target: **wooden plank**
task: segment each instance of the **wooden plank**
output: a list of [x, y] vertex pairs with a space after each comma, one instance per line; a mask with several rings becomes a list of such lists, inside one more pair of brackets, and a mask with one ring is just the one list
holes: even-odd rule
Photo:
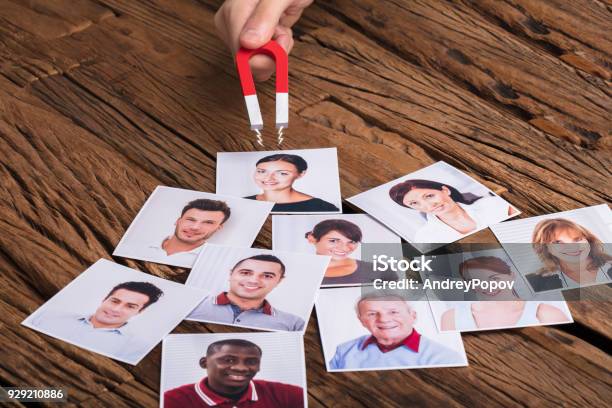
[[[14, 40], [5, 51], [18, 50], [14, 57], [26, 73], [30, 62], [27, 51], [46, 46], [68, 60], [89, 62], [47, 75], [18, 76], [25, 91], [0, 78], [0, 152], [12, 160], [0, 169], [7, 185], [0, 191], [0, 209], [9, 216], [3, 224], [11, 233], [1, 241], [0, 266], [9, 271], [10, 290], [0, 295], [1, 309], [24, 316], [97, 257], [108, 255], [154, 185], [161, 183], [199, 189], [214, 188], [214, 155], [217, 150], [254, 150], [228, 53], [216, 44], [210, 24], [212, 8], [198, 8], [196, 4], [112, 2], [117, 15], [76, 35], [48, 41], [38, 39]], [[292, 105], [291, 132], [285, 148], [339, 146], [343, 196], [349, 196], [442, 158], [471, 171], [495, 189], [508, 188], [507, 198], [531, 214], [585, 204], [608, 197], [609, 159], [600, 152], [578, 149], [539, 131], [457, 86], [453, 81], [405, 61], [394, 52], [388, 52], [341, 21], [314, 7], [307, 12], [305, 27], [314, 19], [325, 25], [303, 35], [292, 58], [292, 88], [297, 95]], [[397, 406], [434, 404], [455, 406], [539, 404], [603, 405], [609, 392], [609, 358], [596, 347], [556, 328], [527, 329], [466, 336], [466, 345], [472, 364], [471, 368], [332, 374], [325, 372], [314, 316], [305, 336], [310, 401], [313, 406]], [[136, 368], [128, 367], [23, 329], [31, 338], [42, 337], [49, 348], [61, 350], [94, 374], [117, 379], [99, 399], [108, 405], [155, 404], [159, 378], [159, 346]], [[603, 337], [610, 325], [596, 325], [606, 314], [605, 309], [586, 305], [576, 319], [591, 324]], [[158, 275], [184, 281], [186, 272], [143, 262], [120, 261]], [[233, 332], [234, 327], [181, 323], [176, 332], [210, 331]], [[269, 124], [274, 107], [272, 84], [260, 87], [262, 106]], [[0, 362], [1, 376], [19, 384], [18, 361]], [[269, 222], [257, 242], [258, 247], [270, 245]], [[13, 351], [33, 370], [29, 349]], [[87, 405], [99, 403], [84, 392], [78, 395]], [[1, 66], [0, 72], [13, 73], [12, 67]], [[40, 369], [40, 380], [51, 379]], [[535, 380], [524, 373], [539, 372]], [[31, 253], [43, 254], [33, 261]]]
[[21, 31], [16, 27], [9, 24], [0, 24], [0, 69], [0, 74], [15, 84], [20, 86], [24, 86], [40, 78], [66, 71], [79, 65], [79, 61], [66, 57], [55, 52], [52, 47], [38, 45], [43, 43], [34, 36], [28, 33]]
[[[444, 382], [439, 381], [437, 373], [431, 370], [414, 371], [416, 375], [428, 381], [437, 383], [439, 388], [466, 406], [473, 406], [485, 400], [487, 405], [512, 406], [605, 406], [610, 394], [612, 379], [609, 372], [611, 357], [601, 350], [593, 351], [591, 345], [564, 333], [556, 328], [542, 327], [538, 328], [527, 328], [509, 331], [492, 331], [467, 334], [463, 336], [471, 367], [476, 366], [480, 369], [458, 369]], [[477, 386], [466, 392], [466, 383], [486, 385], [488, 389], [484, 390]], [[584, 350], [589, 350], [587, 361], [582, 359]], [[568, 367], [572, 367], [569, 374]]]
[[0, 8], [0, 22], [4, 25], [14, 25], [22, 30], [46, 39], [52, 39], [70, 35], [86, 29], [90, 26], [114, 15], [111, 10], [89, 0], [30, 0], [26, 1], [14, 0], [6, 0]]
[[394, 50], [405, 59], [414, 61], [432, 72], [441, 72], [489, 102], [528, 121], [537, 128], [559, 137], [574, 140], [580, 140], [582, 145], [591, 146], [610, 133], [608, 114], [611, 105], [608, 94], [586, 81], [571, 68], [543, 51], [507, 34], [505, 30], [489, 22], [478, 13], [461, 4], [444, 2], [414, 1], [389, 1], [382, 8], [376, 0], [359, 1], [339, 1], [323, 5], [328, 11], [351, 23], [386, 47]]
[[[605, 80], [611, 80], [610, 62], [612, 58], [612, 42], [608, 36], [601, 34], [611, 31], [610, 13], [601, 2], [579, 0], [570, 2], [559, 0], [538, 1], [530, 0], [507, 0], [503, 1], [478, 0], [463, 2], [482, 14], [490, 17], [513, 33], [546, 50], [575, 68]], [[599, 84], [602, 88], [606, 86], [604, 82], [593, 78], [585, 78]]]

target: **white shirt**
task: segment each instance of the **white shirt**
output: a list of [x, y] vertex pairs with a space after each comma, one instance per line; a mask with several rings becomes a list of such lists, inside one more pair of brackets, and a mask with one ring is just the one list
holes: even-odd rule
[[143, 253], [143, 257], [150, 261], [162, 263], [176, 266], [189, 268], [193, 266], [197, 257], [201, 250], [204, 244], [189, 251], [179, 252], [169, 255], [167, 253], [162, 246], [165, 241], [172, 237], [167, 237], [157, 245], [149, 245]]
[[417, 243], [446, 243], [453, 242], [477, 231], [504, 220], [509, 217], [508, 213], [510, 206], [506, 201], [497, 196], [485, 196], [470, 204], [457, 203], [476, 223], [476, 228], [466, 234], [462, 234], [440, 220], [437, 216], [430, 214], [426, 214], [427, 218], [427, 223], [416, 232], [414, 242]]
[[562, 283], [562, 288], [577, 288], [597, 284], [603, 283], [607, 283], [611, 281], [610, 277], [606, 273], [607, 270], [612, 267], [612, 262], [607, 262], [607, 263], [599, 267], [596, 276], [595, 282], [587, 284], [582, 284], [572, 279], [561, 271], [560, 270], [556, 271], [553, 275], [557, 275], [560, 279]]
[[[466, 331], [477, 330], [481, 329], [477, 325], [471, 307], [474, 302], [462, 301], [464, 302], [457, 302], [455, 310], [455, 328], [459, 331]], [[509, 327], [522, 327], [542, 324], [537, 317], [538, 308], [542, 302], [534, 301], [526, 301], [521, 315], [516, 323]], [[491, 327], [487, 329], [506, 328], [504, 327]]]

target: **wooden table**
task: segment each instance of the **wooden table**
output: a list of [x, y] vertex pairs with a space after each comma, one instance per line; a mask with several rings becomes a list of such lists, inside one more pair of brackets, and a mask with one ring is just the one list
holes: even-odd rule
[[[160, 345], [136, 368], [93, 354], [18, 325], [22, 320], [97, 259], [107, 258], [151, 191], [159, 184], [214, 192], [215, 152], [255, 150], [231, 56], [215, 35], [212, 19], [220, 1], [46, 0], [1, 0], [0, 5], [0, 152], [2, 156], [0, 263], [1, 383], [14, 386], [66, 386], [73, 404], [85, 406], [156, 406], [159, 392]], [[348, 197], [441, 159], [482, 180], [529, 216], [610, 202], [610, 154], [611, 4], [609, 0], [391, 0], [317, 1], [295, 27], [296, 45], [290, 59], [291, 124], [283, 148], [338, 147], [343, 197]], [[611, 336], [609, 286], [582, 291], [583, 300], [570, 305], [576, 324], [464, 335], [470, 367], [459, 368], [326, 374], [314, 314], [305, 337], [310, 406], [580, 406], [609, 406], [612, 399], [611, 357], [605, 350]], [[176, 281], [184, 281], [189, 271], [115, 257], [116, 262]], [[271, 82], [258, 86], [266, 123], [274, 121], [274, 88]], [[231, 331], [228, 327], [183, 323], [174, 332]], [[269, 221], [257, 239], [256, 246], [271, 246]], [[494, 239], [488, 230], [469, 238], [473, 242], [488, 242]], [[273, 131], [267, 130], [268, 147], [273, 147]]]

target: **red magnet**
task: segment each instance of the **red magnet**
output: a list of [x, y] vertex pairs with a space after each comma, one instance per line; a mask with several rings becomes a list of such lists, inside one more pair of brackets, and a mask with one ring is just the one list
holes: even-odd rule
[[236, 55], [236, 63], [252, 130], [259, 130], [263, 128], [263, 121], [254, 83], [249, 63], [249, 59], [253, 56], [259, 54], [264, 54], [274, 59], [276, 66], [276, 128], [280, 129], [288, 127], [288, 56], [284, 49], [275, 41], [271, 40], [262, 47], [255, 49], [240, 48]]

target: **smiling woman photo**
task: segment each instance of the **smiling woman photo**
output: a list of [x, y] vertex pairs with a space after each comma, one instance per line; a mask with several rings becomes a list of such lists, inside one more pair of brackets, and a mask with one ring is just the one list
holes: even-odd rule
[[351, 284], [369, 283], [379, 278], [385, 280], [398, 280], [398, 275], [392, 271], [379, 272], [373, 271], [373, 264], [349, 257], [359, 246], [362, 240], [362, 232], [359, 226], [349, 221], [341, 219], [329, 219], [320, 222], [309, 232], [305, 234], [306, 239], [314, 246], [317, 255], [324, 255], [332, 257], [322, 282], [323, 285]]
[[[493, 291], [480, 289], [471, 291], [470, 295], [476, 300], [457, 302], [457, 307], [446, 310], [441, 317], [441, 331], [454, 330], [465, 331], [469, 330], [520, 327], [543, 324], [565, 323], [570, 321], [560, 309], [552, 305], [535, 301], [526, 301], [521, 299], [514, 289], [505, 288]], [[481, 256], [463, 261], [459, 266], [459, 273], [464, 281], [478, 280], [487, 282], [498, 281], [506, 281], [511, 282], [515, 280], [515, 274], [505, 261], [495, 256]]]
[[462, 193], [452, 186], [434, 181], [419, 179], [411, 179], [395, 185], [389, 191], [390, 198], [400, 206], [420, 212], [426, 223], [416, 231], [414, 241], [418, 243], [444, 243], [456, 240], [467, 234], [472, 233], [489, 225], [500, 221], [516, 213], [516, 210], [505, 201], [496, 195], [476, 196], [470, 193], [466, 194]]
[[263, 191], [258, 194], [244, 198], [263, 201], [275, 202], [272, 212], [335, 212], [339, 210], [336, 206], [326, 201], [298, 191], [293, 188], [294, 182], [306, 175], [308, 164], [301, 156], [281, 153], [267, 156], [258, 160], [253, 177], [255, 184]]
[[605, 252], [604, 245], [601, 240], [586, 228], [570, 220], [562, 218], [555, 218], [542, 221], [537, 224], [532, 235], [532, 247], [544, 265], [541, 269], [534, 273], [525, 276], [536, 292], [565, 288], [572, 288], [599, 283], [609, 282], [612, 278], [612, 257]]

